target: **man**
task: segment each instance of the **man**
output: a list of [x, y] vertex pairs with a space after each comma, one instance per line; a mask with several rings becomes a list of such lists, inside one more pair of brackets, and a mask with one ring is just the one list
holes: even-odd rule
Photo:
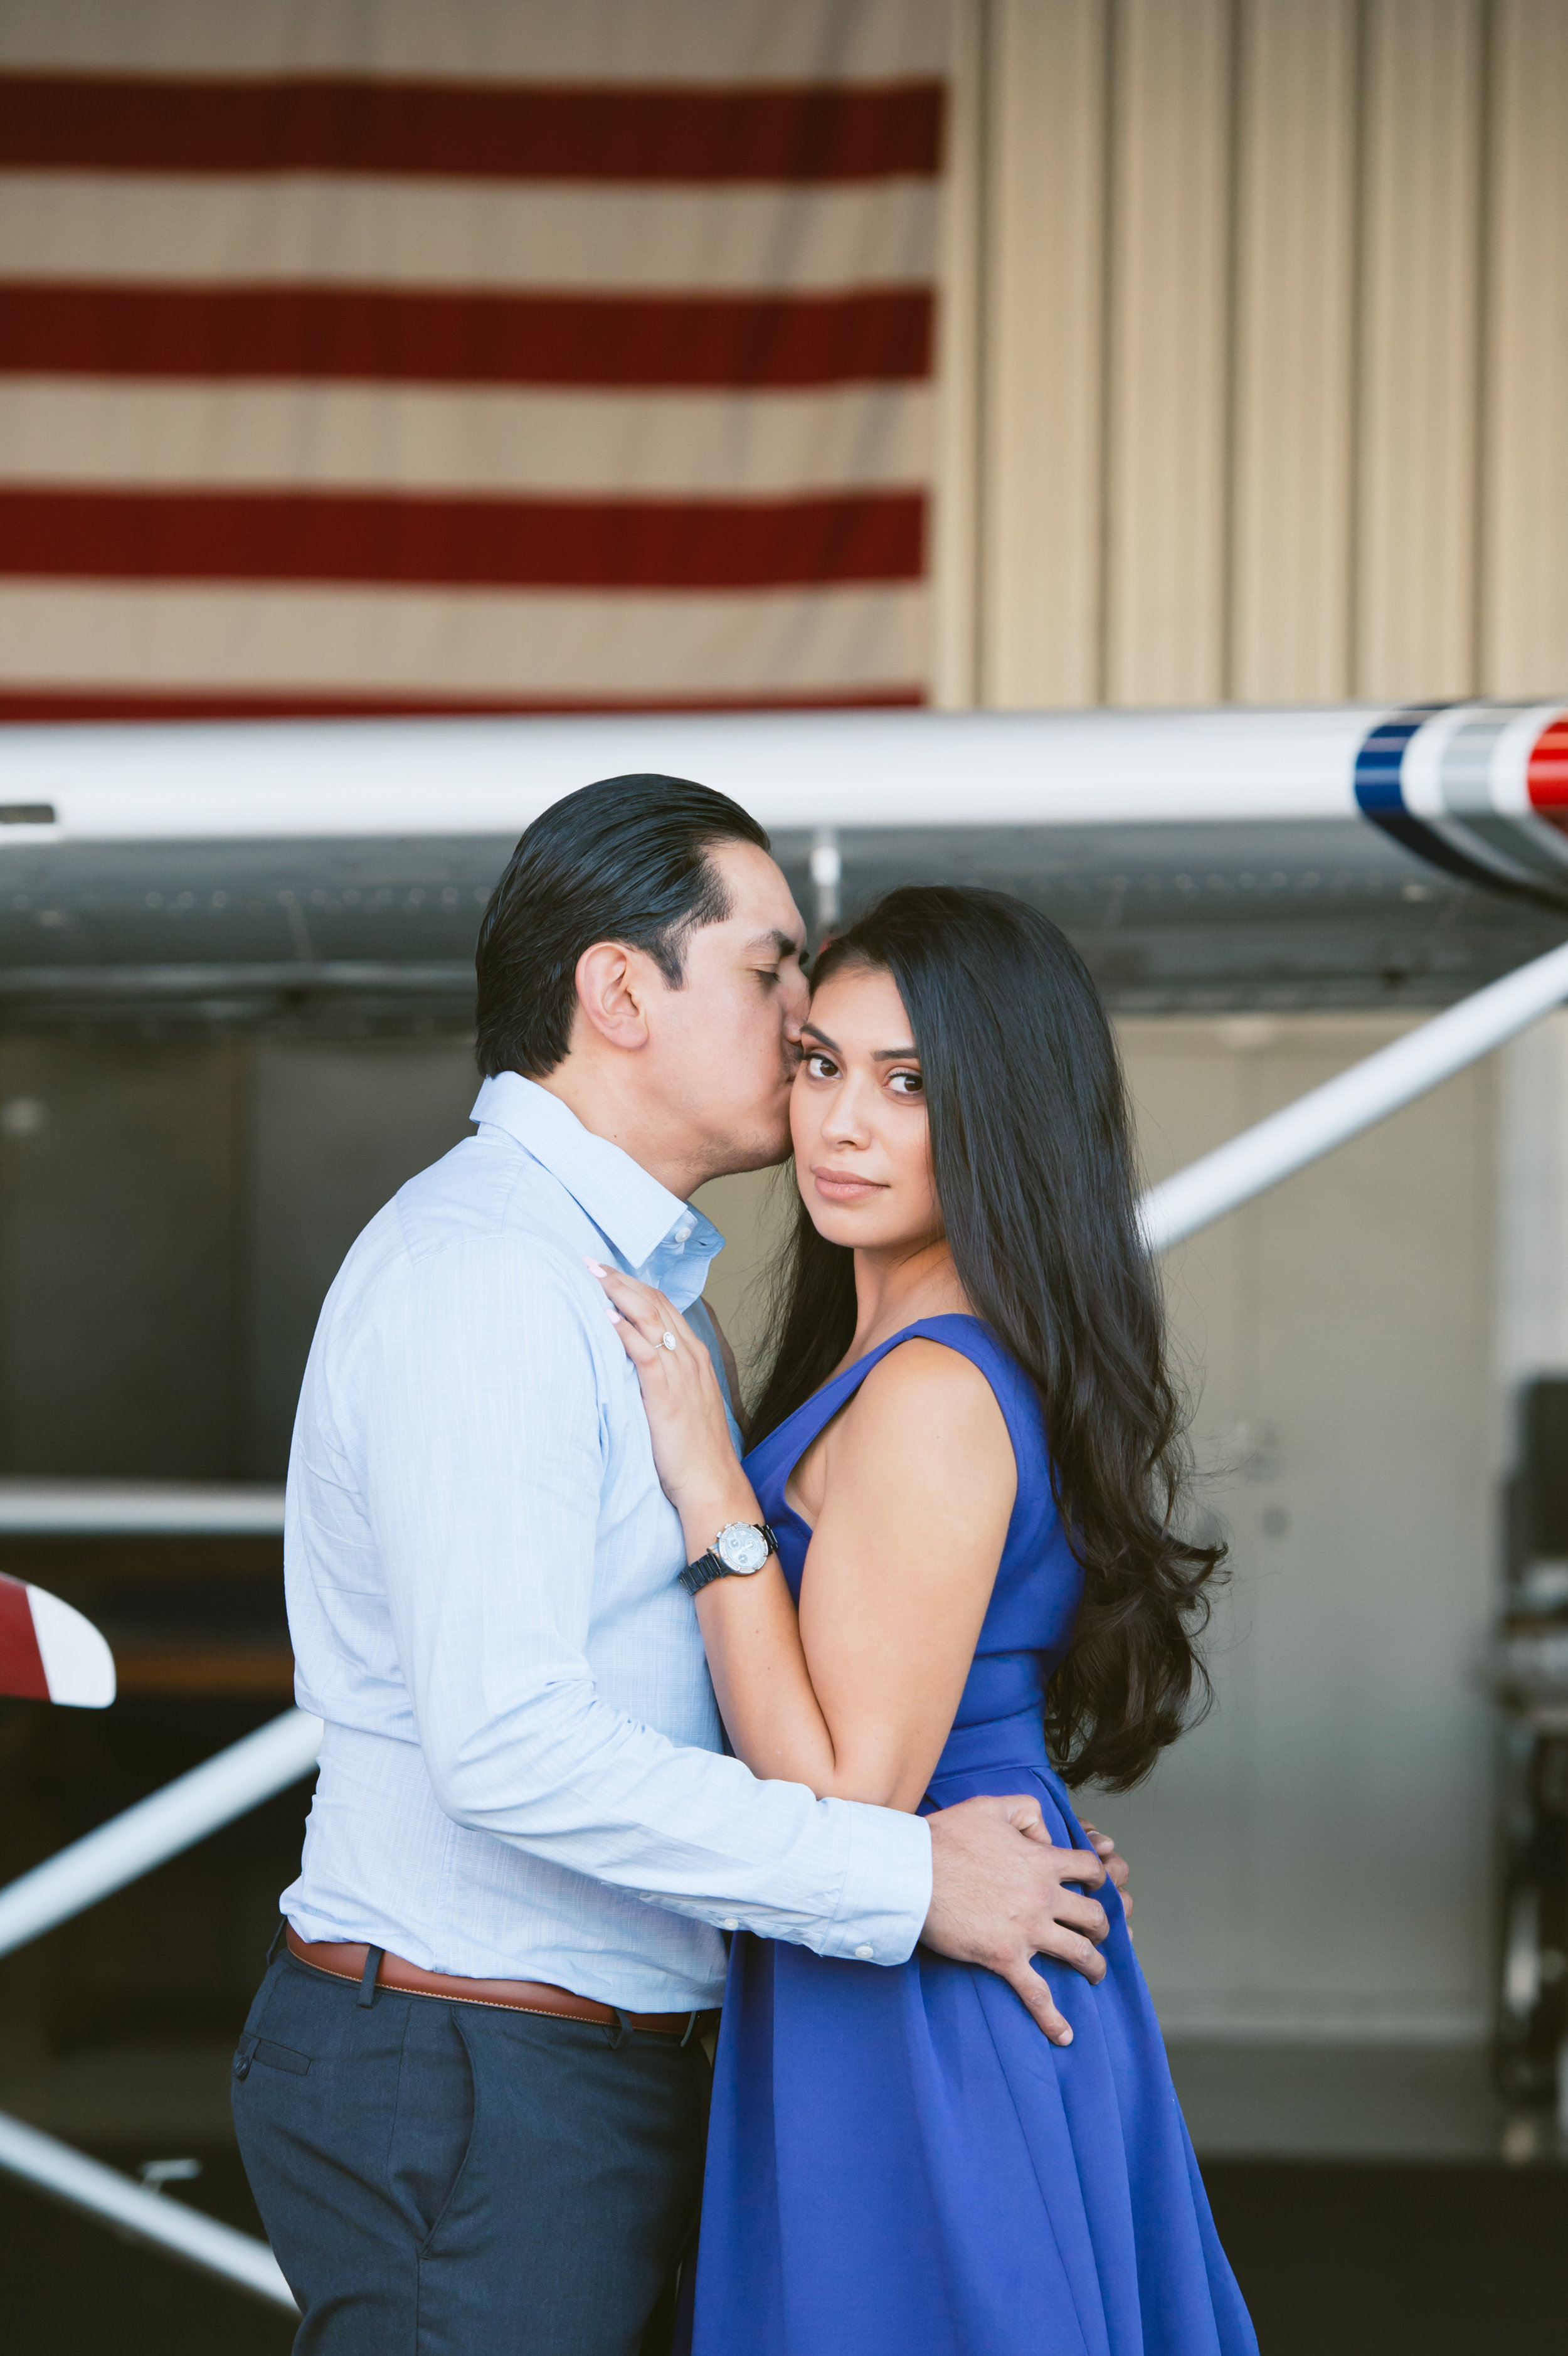
[[1064, 2028], [1031, 1957], [1050, 1954], [1098, 1978], [1104, 1914], [1078, 1887], [1104, 1879], [1099, 1859], [1046, 1844], [1033, 1801], [976, 1800], [926, 1820], [759, 1781], [726, 1756], [689, 1595], [678, 1518], [659, 1490], [636, 1381], [584, 1260], [614, 1260], [690, 1309], [722, 1239], [686, 1200], [706, 1178], [777, 1162], [787, 1150], [787, 1097], [806, 999], [801, 920], [761, 829], [726, 798], [673, 778], [611, 778], [559, 802], [526, 832], [484, 918], [478, 951], [478, 1133], [400, 1192], [353, 1247], [325, 1305], [304, 1379], [290, 1468], [286, 1569], [299, 1701], [325, 1723], [301, 1875], [281, 1901], [288, 1922], [236, 2053], [234, 2106], [243, 2157], [275, 2250], [303, 2308], [302, 2351], [634, 2356], [667, 2340], [671, 2285], [699, 2202], [709, 2071], [701, 2040], [723, 1989], [724, 1933], [742, 1926], [874, 1969], [907, 1959], [917, 1940], [1007, 1976], [1049, 2033]]

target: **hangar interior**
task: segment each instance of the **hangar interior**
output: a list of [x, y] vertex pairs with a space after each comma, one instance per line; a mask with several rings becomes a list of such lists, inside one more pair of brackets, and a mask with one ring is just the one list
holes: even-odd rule
[[[1489, 2068], [1502, 1958], [1509, 1740], [1487, 1685], [1504, 1560], [1501, 1503], [1519, 1382], [1568, 1355], [1568, 1015], [1559, 1016], [1172, 1252], [1164, 1265], [1194, 1413], [1202, 1499], [1233, 1548], [1211, 1651], [1217, 1706], [1140, 1792], [1100, 1807], [1136, 1867], [1138, 1940], [1204, 2166], [1244, 2201], [1253, 2168], [1481, 2167], [1552, 2159], [1560, 2147], [1551, 2103], [1504, 2104]], [[320, 1300], [353, 1234], [406, 1177], [464, 1135], [475, 1082], [462, 943], [504, 844], [356, 846], [357, 884], [343, 885], [341, 848], [313, 846], [247, 904], [241, 887], [186, 955], [169, 958], [168, 930], [197, 916], [120, 890], [19, 845], [0, 1086], [0, 1258], [8, 1306], [0, 1365], [0, 1475], [27, 1479], [276, 1484], [283, 1471], [295, 1389]], [[1116, 1012], [1149, 1180], [1175, 1170], [1563, 937], [1562, 923], [1431, 869], [1356, 821], [1322, 844], [1194, 843], [1192, 827], [1128, 846], [970, 831], [841, 837], [846, 914], [898, 873], [967, 873], [1037, 896], [1083, 944]], [[0, 2106], [91, 2150], [205, 2155], [210, 2200], [225, 2200], [224, 2066], [295, 1853], [307, 1788], [296, 1785], [95, 1909], [0, 1961]], [[5, 1879], [286, 1708], [292, 1683], [275, 1537], [5, 1538], [0, 1563], [87, 1609], [114, 1644], [122, 1698], [103, 1716], [5, 1705]], [[759, 1280], [777, 1226], [778, 1180], [718, 1181], [705, 1204], [730, 1238], [711, 1294], [748, 1362], [761, 1347]], [[203, 846], [188, 859], [206, 897], [280, 853]], [[781, 841], [803, 907], [816, 908], [808, 837]], [[374, 919], [334, 911], [345, 890], [385, 895]], [[1275, 905], [1260, 923], [1240, 877], [1263, 875]]]
[[[1548, 1290], [1563, 1256], [1552, 1183], [1568, 1067], [1568, 1018], [1559, 1018], [1181, 1247], [1166, 1262], [1206, 1508], [1231, 1537], [1233, 1574], [1213, 1633], [1216, 1709], [1113, 1818], [1138, 1869], [1141, 1948], [1168, 2029], [1177, 2038], [1444, 2044], [1480, 2052], [1496, 1980], [1496, 1723], [1483, 1683], [1499, 1569], [1499, 1494], [1509, 1451], [1506, 1374], [1550, 1360], [1556, 1344]], [[464, 1001], [267, 991], [242, 1001], [247, 958], [224, 995], [15, 1011], [0, 1049], [0, 1258], [9, 1306], [0, 1372], [0, 1469], [13, 1477], [276, 1483], [284, 1472], [294, 1395], [320, 1301], [352, 1237], [402, 1180], [465, 1134], [475, 1078]], [[1208, 923], [1210, 960], [1232, 957], [1221, 1013], [1200, 1011], [1213, 979], [1118, 1018], [1147, 1178], [1154, 1182], [1360, 1058], [1420, 1016], [1343, 1004], [1343, 970], [1390, 954], [1378, 903], [1346, 894], [1340, 922], [1315, 932], [1325, 1006], [1298, 976], [1286, 1010]], [[123, 1698], [115, 1724], [248, 1724], [288, 1701], [291, 1671], [272, 1539], [127, 1540], [11, 1538], [33, 1577], [88, 1607], [114, 1642]], [[714, 1302], [749, 1364], [762, 1345], [761, 1291], [781, 1180], [717, 1181], [706, 1204], [731, 1240], [711, 1280]], [[6, 2008], [17, 2062], [94, 2018], [82, 1971], [126, 1995], [125, 1945], [59, 1940], [0, 1965], [40, 1992], [48, 2019]], [[1506, 903], [1448, 921], [1483, 979], [1519, 952]], [[933, 863], [930, 840], [891, 839], [866, 876], [846, 865], [848, 911], [891, 874]], [[16, 1868], [71, 1828], [43, 1799], [10, 1823]], [[270, 1898], [254, 1889], [233, 1910], [232, 1987], [242, 1988]], [[40, 1762], [80, 1740], [94, 1759], [114, 1730], [34, 1724]], [[1006, 851], [970, 836], [962, 864], [995, 873]], [[108, 1902], [130, 1922], [160, 1901], [151, 1883]], [[1431, 920], [1446, 886], [1392, 908]], [[1495, 2127], [1478, 2077], [1469, 2136]], [[468, 916], [432, 915], [444, 950]]]
[[[1568, 14], [1558, 0], [962, 0], [834, 1], [821, 54], [836, 66], [868, 23], [900, 16], [939, 59], [948, 90], [934, 374], [897, 392], [931, 526], [921, 576], [886, 593], [922, 695], [950, 711], [1138, 710], [1553, 695], [1568, 684]], [[1247, 2222], [1276, 2356], [1324, 2344], [1413, 2347], [1559, 2346], [1562, 2137], [1549, 2102], [1504, 2105], [1491, 2078], [1521, 1739], [1493, 1706], [1488, 1665], [1508, 1553], [1503, 1505], [1524, 1385], [1568, 1369], [1568, 1016], [1559, 1016], [1170, 1254], [1167, 1269], [1205, 1490], [1233, 1551], [1211, 1655], [1218, 1706], [1142, 1790], [1103, 1810], [1136, 1869], [1138, 1940], [1228, 2235]], [[469, 958], [476, 914], [509, 845], [503, 834], [59, 846], [33, 827], [30, 786], [0, 816], [0, 1477], [276, 1484], [314, 1315], [345, 1247], [400, 1182], [464, 1134], [473, 1093]], [[966, 875], [1029, 893], [1080, 942], [1119, 1021], [1148, 1174], [1156, 1179], [1565, 936], [1563, 915], [1425, 866], [1349, 815], [1250, 830], [1243, 819], [973, 828], [944, 821], [837, 831], [848, 911], [895, 879]], [[0, 1959], [0, 2107], [133, 2169], [157, 2155], [203, 2154], [211, 2206], [248, 2213], [227, 2141], [226, 2062], [296, 1851], [305, 1791], [296, 1785], [59, 1931]], [[0, 1537], [0, 1565], [82, 1603], [114, 1642], [122, 1699], [102, 1716], [0, 1703], [0, 1884], [284, 1708], [291, 1686], [273, 1537]], [[270, 671], [279, 606], [209, 583], [160, 583], [132, 619], [123, 584], [14, 577], [0, 588], [0, 702], [15, 720], [176, 708], [314, 709], [353, 688], [324, 590], [293, 590], [298, 680]], [[0, 384], [0, 472], [28, 492], [91, 481], [142, 437], [147, 480], [180, 482], [179, 403], [200, 402], [211, 478], [237, 481], [262, 396], [138, 383], [121, 412], [93, 385], [16, 369]], [[181, 7], [3, 0], [0, 68], [183, 73], [236, 63]], [[712, 1293], [748, 1358], [776, 1202], [764, 1181], [731, 1181], [707, 1205], [731, 1238]], [[220, 2290], [199, 2311], [159, 2258], [113, 2323], [279, 2350], [287, 2328]], [[7, 269], [86, 271], [56, 173], [0, 187]], [[485, 44], [504, 16], [522, 27], [504, 69], [604, 13], [452, 4], [440, 12], [443, 71], [496, 72]], [[427, 596], [445, 663], [429, 704], [507, 700], [473, 649], [497, 644], [493, 600]], [[384, 584], [350, 614], [367, 680], [395, 704], [406, 642]], [[788, 691], [851, 701], [865, 612], [840, 584], [815, 598], [816, 633], [848, 676]], [[292, 70], [299, 13], [254, 0], [237, 57], [244, 72]], [[652, 701], [667, 686], [602, 599], [597, 652]], [[542, 598], [500, 640], [519, 680], [560, 617]], [[317, 27], [329, 67], [365, 73], [341, 10]], [[356, 15], [402, 58], [410, 10], [382, 0]], [[803, 907], [812, 908], [811, 830], [778, 841]], [[101, 223], [133, 212], [112, 171], [90, 193]], [[101, 2245], [94, 2222], [59, 2245], [60, 2278]], [[702, 7], [662, 5], [677, 63]], [[16, 2205], [17, 2233], [47, 2243], [52, 2211]], [[768, 700], [741, 665], [715, 701]], [[59, 2344], [52, 2286], [27, 2346]]]

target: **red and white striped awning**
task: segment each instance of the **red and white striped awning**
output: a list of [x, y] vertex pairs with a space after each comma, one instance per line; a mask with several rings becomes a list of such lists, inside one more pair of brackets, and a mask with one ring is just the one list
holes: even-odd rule
[[15, 718], [914, 702], [924, 696], [934, 271], [946, 32], [945, 0], [325, 0], [216, 6], [179, 0], [8, 0], [0, 14], [0, 715]]

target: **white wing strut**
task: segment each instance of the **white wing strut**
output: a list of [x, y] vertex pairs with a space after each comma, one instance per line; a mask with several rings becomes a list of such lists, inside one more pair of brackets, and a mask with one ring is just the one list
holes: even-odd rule
[[164, 2250], [198, 2269], [229, 2281], [269, 2303], [297, 2313], [295, 2302], [267, 2244], [136, 2183], [113, 2169], [15, 2118], [0, 2114], [0, 2169]]
[[[315, 1762], [321, 1722], [296, 1709], [288, 1711], [51, 1858], [0, 1891], [0, 1954], [9, 1952], [70, 1918], [302, 1778]], [[292, 2311], [295, 2304], [268, 2244], [141, 2186], [31, 2126], [0, 2113], [0, 2168], [202, 2270]]]
[[0, 1477], [0, 1536], [28, 1535], [282, 1535], [284, 1525], [284, 1490], [279, 1486], [97, 1481], [43, 1481]]
[[1568, 999], [1568, 945], [1563, 945], [1472, 995], [1202, 1158], [1146, 1194], [1139, 1209], [1150, 1252], [1158, 1253], [1249, 1201], [1477, 1061]]
[[0, 1956], [27, 1944], [171, 1858], [306, 1775], [315, 1762], [322, 1722], [293, 1708], [82, 1837], [0, 1890]]

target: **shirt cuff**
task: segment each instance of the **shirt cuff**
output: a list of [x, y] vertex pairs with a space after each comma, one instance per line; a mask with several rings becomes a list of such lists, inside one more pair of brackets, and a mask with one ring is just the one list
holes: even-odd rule
[[933, 1873], [931, 1839], [927, 1821], [913, 1815], [865, 1804], [838, 1801], [826, 1804], [844, 1812], [848, 1820], [848, 1861], [836, 1913], [819, 1952], [827, 1955], [891, 1965], [907, 1961], [918, 1942], [931, 1906]]

